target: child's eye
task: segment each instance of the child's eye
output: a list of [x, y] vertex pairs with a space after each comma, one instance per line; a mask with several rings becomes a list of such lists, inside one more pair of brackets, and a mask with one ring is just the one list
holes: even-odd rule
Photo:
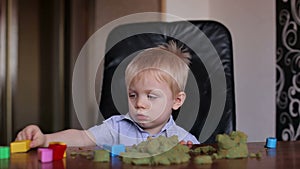
[[158, 96], [151, 94], [149, 94], [147, 95], [148, 99], [154, 99], [158, 98]]
[[136, 94], [134, 93], [130, 93], [128, 94], [129, 98], [133, 99], [136, 98]]

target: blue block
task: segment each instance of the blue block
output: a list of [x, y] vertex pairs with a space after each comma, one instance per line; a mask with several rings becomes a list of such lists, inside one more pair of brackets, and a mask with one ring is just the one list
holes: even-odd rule
[[276, 148], [277, 140], [276, 138], [272, 137], [268, 137], [266, 140], [266, 147], [269, 148]]
[[120, 155], [121, 152], [125, 152], [125, 145], [121, 144], [117, 144], [119, 145], [103, 145], [103, 148], [106, 150], [110, 151], [111, 156], [116, 156]]

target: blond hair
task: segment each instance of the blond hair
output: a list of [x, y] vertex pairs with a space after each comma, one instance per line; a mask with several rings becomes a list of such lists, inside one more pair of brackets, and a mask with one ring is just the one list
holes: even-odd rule
[[126, 69], [125, 74], [125, 79], [127, 87], [132, 83], [139, 79], [143, 78], [144, 73], [148, 73], [153, 74], [155, 78], [159, 81], [164, 81], [168, 83], [173, 94], [179, 93], [180, 91], [184, 91], [186, 84], [188, 76], [189, 67], [190, 59], [190, 54], [183, 49], [182, 47], [178, 47], [174, 41], [172, 41], [167, 44], [161, 45], [157, 47], [153, 48], [146, 49], [138, 54], [129, 64]]

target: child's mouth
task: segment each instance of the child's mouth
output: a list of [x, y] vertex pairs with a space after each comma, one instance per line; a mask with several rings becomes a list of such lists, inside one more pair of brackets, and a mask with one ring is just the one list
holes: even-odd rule
[[148, 117], [142, 114], [138, 114], [137, 113], [136, 118], [138, 121], [143, 121], [148, 120]]

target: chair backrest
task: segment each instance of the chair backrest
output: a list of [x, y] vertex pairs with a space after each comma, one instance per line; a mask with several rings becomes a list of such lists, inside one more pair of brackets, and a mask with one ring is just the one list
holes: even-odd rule
[[[127, 113], [127, 104], [126, 91], [124, 77], [124, 71], [128, 63], [135, 54], [141, 50], [159, 45], [173, 40], [188, 49], [192, 56], [188, 83], [186, 88], [187, 96], [187, 105], [182, 107], [180, 111], [174, 111], [173, 116], [177, 123], [194, 135], [203, 143], [211, 143], [215, 142], [215, 135], [222, 133], [228, 133], [236, 128], [235, 104], [233, 66], [233, 57], [231, 35], [227, 28], [223, 25], [214, 21], [191, 21], [187, 22], [181, 21], [175, 22], [153, 22], [129, 24], [120, 26], [113, 30], [110, 34], [107, 41], [107, 49], [104, 64], [104, 71], [100, 104], [100, 111], [105, 119], [113, 115], [123, 114]], [[197, 112], [187, 115], [186, 111], [191, 112]]]

